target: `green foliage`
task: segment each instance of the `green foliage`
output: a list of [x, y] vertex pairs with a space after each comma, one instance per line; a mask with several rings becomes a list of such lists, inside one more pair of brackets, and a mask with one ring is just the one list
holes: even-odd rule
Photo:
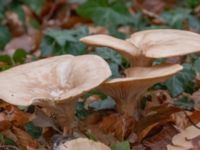
[[76, 106], [76, 116], [80, 119], [84, 119], [88, 116], [89, 112], [85, 109], [84, 104], [85, 103], [79, 102], [78, 102]]
[[16, 64], [21, 64], [25, 63], [26, 58], [27, 56], [27, 52], [22, 49], [17, 49], [13, 55], [13, 60], [15, 63]]
[[176, 106], [182, 108], [183, 109], [192, 110], [194, 107], [194, 101], [191, 100], [186, 97], [183, 97], [179, 99], [174, 102]]
[[77, 11], [79, 15], [90, 19], [97, 25], [100, 25], [108, 27], [114, 27], [119, 25], [123, 25], [129, 23], [132, 19], [130, 14], [129, 13], [127, 6], [125, 5], [125, 1], [121, 0], [87, 0], [86, 3], [85, 3], [79, 7]]
[[108, 48], [96, 48], [95, 53], [96, 54], [100, 56], [106, 60], [109, 64], [112, 71], [112, 77], [119, 77], [121, 76], [119, 71], [122, 63], [122, 58], [120, 54]]
[[190, 58], [192, 62], [183, 64], [184, 69], [176, 75], [167, 81], [166, 80], [166, 84], [165, 84], [167, 88], [171, 94], [172, 96], [176, 96], [182, 93], [182, 92], [186, 92], [191, 94], [197, 90], [195, 78], [197, 73], [200, 72], [200, 58], [198, 57], [194, 57], [194, 55]]
[[41, 44], [41, 48], [42, 56], [59, 55], [63, 54], [67, 54], [80, 55], [86, 53], [86, 46], [80, 42], [79, 41], [80, 38], [85, 36], [88, 35], [88, 31], [86, 27], [80, 27], [70, 30], [58, 30], [56, 29], [50, 30], [46, 32]]
[[88, 106], [90, 107], [97, 111], [102, 110], [109, 109], [113, 109], [115, 106], [115, 102], [111, 97], [107, 97], [107, 98], [100, 101], [96, 101], [90, 104], [92, 105]]
[[196, 16], [192, 15], [192, 11], [191, 9], [183, 8], [178, 8], [174, 9], [171, 10], [167, 11], [166, 11], [162, 13], [161, 17], [164, 18], [168, 26], [172, 28], [180, 29], [184, 29], [186, 24], [186, 22], [189, 26], [197, 31], [200, 31], [200, 22]]
[[6, 137], [1, 133], [0, 134], [0, 144], [10, 145], [17, 146], [17, 144], [12, 140]]
[[39, 138], [42, 134], [42, 128], [34, 126], [35, 125], [31, 122], [27, 123], [24, 127], [26, 132], [30, 134], [33, 138]]
[[19, 19], [23, 24], [25, 21], [25, 13], [23, 9], [21, 4], [17, 1], [13, 1], [9, 6], [7, 9], [17, 14], [19, 18]]
[[130, 150], [130, 146], [129, 142], [125, 141], [125, 142], [118, 143], [114, 145], [111, 146], [111, 150]]
[[45, 3], [45, 0], [20, 0], [27, 5], [38, 15], [39, 15]]
[[196, 90], [192, 88], [196, 87], [195, 86], [194, 83], [195, 85], [194, 79], [196, 74], [192, 64], [183, 64], [184, 69], [181, 71], [176, 75], [167, 81], [166, 80], [166, 85], [168, 89], [172, 96], [176, 96], [182, 93], [183, 92], [193, 93]]
[[1, 67], [0, 66], [0, 70], [4, 70], [16, 65], [25, 63], [26, 57], [27, 57], [27, 53], [22, 49], [17, 49], [13, 55], [12, 56], [6, 55], [0, 55], [0, 62], [6, 63], [5, 64], [5, 66]]
[[11, 34], [8, 28], [4, 26], [0, 26], [0, 40], [1, 38], [0, 43], [0, 50], [3, 50], [6, 44], [10, 41], [11, 37]]

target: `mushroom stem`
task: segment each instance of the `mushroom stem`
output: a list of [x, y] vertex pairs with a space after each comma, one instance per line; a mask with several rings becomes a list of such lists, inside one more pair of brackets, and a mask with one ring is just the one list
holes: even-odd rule
[[126, 100], [125, 99], [121, 100], [116, 100], [116, 108], [117, 112], [118, 112], [127, 116], [129, 116], [133, 117], [136, 121], [140, 119], [141, 118], [140, 109], [140, 100], [144, 92], [139, 92], [141, 93], [135, 93], [134, 96], [135, 94], [134, 98]]
[[131, 59], [130, 63], [131, 65], [131, 67], [147, 67], [152, 66], [153, 60], [152, 58], [148, 58], [143, 56], [144, 55], [140, 55], [138, 56], [137, 56]]
[[40, 106], [44, 107], [47, 111], [49, 115], [53, 118], [56, 124], [61, 128], [69, 133], [70, 133], [75, 126], [75, 112], [76, 100], [74, 99], [70, 100], [57, 103], [53, 102], [47, 102], [49, 103], [41, 102], [40, 101]]

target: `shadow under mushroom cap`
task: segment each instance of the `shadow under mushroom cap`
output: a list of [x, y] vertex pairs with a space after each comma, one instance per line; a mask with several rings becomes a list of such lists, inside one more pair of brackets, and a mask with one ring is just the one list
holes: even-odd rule
[[110, 69], [108, 65], [101, 57], [94, 55], [87, 55], [77, 56], [67, 55], [58, 56], [49, 58], [18, 66], [2, 72], [0, 74], [0, 99], [12, 104], [17, 105], [21, 105], [25, 106], [40, 102], [41, 101], [52, 101], [57, 102], [71, 99], [80, 95], [96, 87], [106, 80], [111, 74]]

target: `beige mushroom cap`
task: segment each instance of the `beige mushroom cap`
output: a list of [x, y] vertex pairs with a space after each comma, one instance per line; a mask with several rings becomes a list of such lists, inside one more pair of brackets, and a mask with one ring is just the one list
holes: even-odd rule
[[194, 53], [200, 51], [200, 34], [195, 33], [187, 31], [172, 29], [152, 29], [154, 30], [149, 30], [137, 32], [131, 35], [131, 37], [126, 40], [130, 42], [133, 44], [141, 50], [143, 54], [147, 57], [154, 58], [162, 58], [176, 56], [181, 55], [185, 55], [190, 53]]
[[40, 102], [40, 100], [47, 100], [56, 102], [64, 100], [71, 99], [80, 95], [96, 87], [106, 80], [111, 74], [110, 69], [108, 65], [101, 57], [94, 55], [86, 55], [78, 56], [66, 55], [62, 55], [64, 56], [59, 56], [48, 58], [18, 66], [2, 72], [0, 72], [0, 99], [4, 100], [9, 103], [16, 105], [21, 105], [25, 106], [36, 103]]
[[63, 144], [59, 146], [58, 146], [57, 150], [110, 150], [110, 148], [103, 144], [99, 142], [97, 142], [84, 138], [78, 138], [80, 139], [71, 140], [73, 141], [68, 141]]
[[156, 83], [165, 81], [166, 80], [175, 74], [183, 68], [182, 66], [178, 64], [173, 64], [175, 65], [159, 65], [151, 67], [139, 67], [129, 68], [126, 72], [127, 77], [126, 78], [122, 78], [114, 79], [108, 81], [104, 83], [100, 86], [100, 90], [109, 95], [117, 99], [125, 99], [123, 100], [131, 99], [133, 98], [135, 93], [138, 93], [148, 88], [152, 85]]
[[112, 48], [117, 51], [121, 54], [127, 58], [131, 60], [132, 58], [132, 56], [138, 55], [139, 50], [131, 43], [124, 40], [118, 39], [108, 35], [99, 34], [97, 35], [92, 35], [81, 38], [80, 41], [87, 44], [94, 46], [96, 46], [107, 47]]
[[[198, 140], [200, 135], [200, 130], [196, 127], [193, 125], [188, 127], [187, 128], [176, 135], [172, 138], [172, 144], [174, 145], [167, 145], [167, 150], [183, 150], [194, 149], [198, 147], [194, 147], [197, 145], [193, 145], [195, 141], [195, 138], [197, 138], [196, 140]], [[196, 126], [200, 126], [200, 123], [199, 123], [197, 124], [196, 125]]]

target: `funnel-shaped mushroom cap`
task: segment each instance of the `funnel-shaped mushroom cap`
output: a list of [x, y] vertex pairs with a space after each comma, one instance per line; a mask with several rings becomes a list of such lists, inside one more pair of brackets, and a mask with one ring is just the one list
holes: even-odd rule
[[73, 141], [68, 141], [65, 143], [61, 145], [56, 149], [58, 150], [110, 150], [110, 148], [103, 144], [99, 142], [97, 142], [84, 138], [78, 138], [80, 139], [71, 140]]
[[182, 66], [177, 64], [173, 65], [159, 65], [151, 67], [137, 67], [126, 70], [127, 77], [125, 78], [114, 79], [106, 82], [101, 85], [100, 88], [103, 92], [119, 100], [132, 100], [134, 97], [136, 93], [141, 93], [152, 85], [156, 83], [165, 81], [167, 79], [178, 72], [178, 71], [182, 70]]
[[199, 34], [187, 31], [171, 29], [158, 29], [154, 30], [148, 30], [134, 33], [131, 36], [127, 41], [131, 42], [133, 44], [141, 50], [143, 54], [147, 57], [154, 58], [160, 58], [176, 56], [180, 55], [184, 55], [200, 51], [200, 36]]
[[80, 41], [87, 44], [95, 46], [99, 46], [112, 48], [114, 49], [124, 56], [129, 59], [132, 59], [132, 56], [138, 55], [138, 51], [139, 52], [135, 46], [129, 42], [124, 40], [118, 39], [108, 35], [98, 34], [100, 35], [93, 35], [81, 38]]
[[8, 70], [0, 73], [0, 99], [7, 101], [9, 103], [17, 105], [24, 105], [24, 106], [39, 102], [41, 100], [50, 100], [55, 102], [74, 98], [96, 87], [106, 80], [111, 74], [110, 69], [108, 65], [101, 57], [94, 55], [73, 56], [71, 55], [63, 55], [49, 58], [26, 64], [15, 67]]

